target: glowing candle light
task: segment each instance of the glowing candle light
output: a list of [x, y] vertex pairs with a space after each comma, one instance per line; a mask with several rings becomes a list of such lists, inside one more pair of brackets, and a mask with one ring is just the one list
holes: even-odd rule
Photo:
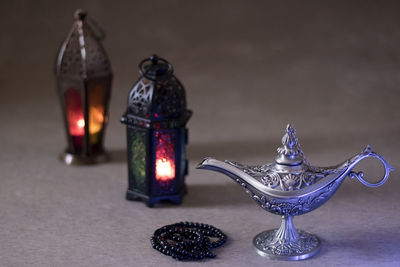
[[85, 122], [83, 118], [79, 119], [77, 122], [77, 126], [80, 128], [84, 128], [85, 124]]
[[89, 131], [90, 134], [95, 134], [101, 131], [103, 127], [104, 117], [102, 108], [96, 108], [92, 107], [91, 109], [90, 107]]
[[69, 131], [72, 136], [82, 136], [84, 135], [85, 119], [84, 121], [83, 111], [80, 93], [76, 89], [72, 88], [71, 88], [65, 92], [65, 97], [67, 113], [67, 119], [69, 126]]
[[[85, 121], [84, 120], [82, 117], [80, 118], [76, 116], [72, 115], [70, 115], [69, 118], [69, 124], [70, 134], [73, 136], [83, 136], [84, 134]], [[78, 118], [73, 118], [76, 117]]]
[[174, 162], [165, 158], [161, 158], [163, 159], [157, 159], [156, 164], [156, 179], [161, 181], [165, 181], [172, 180], [175, 176], [175, 166]]

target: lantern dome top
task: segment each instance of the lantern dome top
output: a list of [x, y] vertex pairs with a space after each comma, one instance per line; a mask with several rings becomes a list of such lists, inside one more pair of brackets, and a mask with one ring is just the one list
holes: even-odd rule
[[84, 11], [79, 9], [74, 12], [75, 21], [66, 39], [62, 44], [57, 58], [56, 67], [56, 76], [67, 76], [73, 78], [85, 79], [109, 75], [111, 74], [111, 66], [107, 55], [100, 41], [106, 36], [101, 29], [94, 21], [87, 17], [87, 13]]
[[166, 60], [155, 55], [143, 60], [139, 63], [139, 72], [141, 76], [129, 93], [128, 102], [128, 106], [126, 112], [121, 119], [121, 122], [146, 128], [163, 128], [180, 127], [184, 126], [191, 116], [192, 112], [187, 109], [185, 90], [183, 86], [173, 73], [173, 65]]

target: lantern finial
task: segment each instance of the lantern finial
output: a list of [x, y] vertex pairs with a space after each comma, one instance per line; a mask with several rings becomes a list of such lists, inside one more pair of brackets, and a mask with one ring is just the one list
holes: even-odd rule
[[84, 21], [87, 15], [87, 12], [81, 9], [77, 9], [74, 13], [74, 18], [77, 20]]
[[155, 54], [151, 56], [150, 59], [153, 65], [154, 63], [154, 65], [158, 64], [159, 57]]

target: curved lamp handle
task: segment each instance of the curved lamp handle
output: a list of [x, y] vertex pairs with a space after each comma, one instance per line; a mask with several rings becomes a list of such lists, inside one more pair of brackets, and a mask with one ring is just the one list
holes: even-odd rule
[[355, 160], [353, 164], [352, 168], [362, 160], [369, 157], [372, 157], [376, 158], [381, 161], [384, 166], [385, 170], [385, 172], [384, 176], [381, 180], [376, 183], [370, 183], [364, 179], [364, 175], [363, 171], [357, 172], [350, 171], [348, 175], [351, 179], [356, 178], [363, 184], [366, 186], [371, 187], [376, 187], [380, 186], [385, 183], [388, 178], [390, 172], [394, 170], [395, 169], [391, 166], [389, 164], [382, 156], [373, 152], [371, 147], [368, 145], [364, 151], [360, 154], [358, 156]]

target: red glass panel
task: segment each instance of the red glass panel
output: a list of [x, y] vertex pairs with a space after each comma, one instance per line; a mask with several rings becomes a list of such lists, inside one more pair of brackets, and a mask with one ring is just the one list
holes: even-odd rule
[[164, 131], [158, 131], [155, 133], [156, 143], [156, 159], [155, 163], [156, 167], [156, 180], [161, 181], [169, 181], [175, 179], [175, 153], [174, 134]]
[[73, 88], [69, 88], [65, 93], [65, 97], [66, 111], [68, 125], [69, 129], [69, 133], [74, 137], [82, 137], [84, 134], [85, 121], [84, 118], [81, 98], [81, 94], [78, 90]]

